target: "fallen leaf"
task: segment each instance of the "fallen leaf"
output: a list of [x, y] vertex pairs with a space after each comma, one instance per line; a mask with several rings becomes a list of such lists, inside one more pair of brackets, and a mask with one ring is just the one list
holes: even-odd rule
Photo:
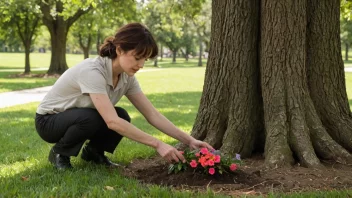
[[23, 176], [21, 176], [21, 180], [24, 181], [28, 181], [29, 179], [29, 177]]
[[104, 189], [106, 190], [110, 190], [110, 191], [114, 190], [114, 188], [110, 186], [105, 186]]

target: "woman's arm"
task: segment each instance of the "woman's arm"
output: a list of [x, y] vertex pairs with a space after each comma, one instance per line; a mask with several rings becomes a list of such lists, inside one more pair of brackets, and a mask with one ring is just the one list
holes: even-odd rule
[[136, 141], [155, 148], [160, 155], [170, 162], [174, 161], [178, 162], [180, 158], [180, 160], [185, 161], [184, 157], [173, 147], [165, 143], [142, 131], [123, 119], [119, 118], [116, 112], [107, 95], [103, 94], [90, 94], [92, 101], [99, 113], [102, 117], [107, 125], [109, 129], [113, 130], [117, 132], [123, 136]]
[[184, 132], [179, 129], [165, 117], [158, 111], [156, 109], [144, 94], [143, 92], [139, 92], [141, 93], [126, 96], [132, 103], [143, 115], [151, 125], [152, 125], [164, 133], [180, 141], [185, 144], [189, 145], [192, 148], [206, 147], [210, 149], [213, 149], [210, 145], [205, 142], [204, 142], [197, 140], [191, 136]]

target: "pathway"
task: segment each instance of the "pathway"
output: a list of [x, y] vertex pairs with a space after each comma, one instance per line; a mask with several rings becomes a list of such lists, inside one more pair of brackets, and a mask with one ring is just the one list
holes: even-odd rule
[[[38, 102], [42, 100], [46, 94], [52, 87], [53, 86], [45, 86], [47, 87], [42, 87], [38, 88], [15, 91], [0, 93], [0, 108], [10, 107], [11, 106], [28, 103], [33, 102]], [[162, 70], [163, 69], [145, 69], [138, 72], [149, 72], [153, 71]], [[5, 70], [0, 70], [0, 72], [4, 71]]]

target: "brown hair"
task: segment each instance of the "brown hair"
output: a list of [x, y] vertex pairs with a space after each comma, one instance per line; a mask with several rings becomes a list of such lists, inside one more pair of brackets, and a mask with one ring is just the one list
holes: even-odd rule
[[158, 52], [158, 47], [153, 37], [148, 29], [143, 25], [139, 23], [131, 23], [121, 27], [117, 32], [114, 37], [110, 37], [106, 38], [104, 42], [100, 48], [99, 55], [103, 57], [108, 57], [111, 59], [115, 59], [117, 56], [116, 52], [116, 48], [118, 45], [123, 52], [127, 52], [131, 50], [135, 50], [135, 56], [143, 58], [153, 58], [157, 56]]

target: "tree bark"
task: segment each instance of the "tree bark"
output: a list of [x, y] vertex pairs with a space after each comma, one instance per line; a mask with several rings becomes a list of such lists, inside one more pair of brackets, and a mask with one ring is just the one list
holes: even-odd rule
[[97, 37], [96, 46], [97, 54], [99, 54], [100, 48], [101, 42], [102, 44], [101, 39], [101, 33], [99, 28], [97, 32]]
[[216, 0], [212, 2], [212, 16], [212, 29], [209, 55], [201, 101], [192, 134], [195, 138], [207, 141], [217, 149], [234, 156], [239, 152], [243, 157], [247, 157], [257, 150], [264, 150], [266, 164], [283, 166], [292, 164], [296, 161], [307, 167], [322, 167], [320, 159], [334, 160], [341, 163], [351, 163], [352, 133], [351, 114], [347, 98], [342, 58], [340, 49], [339, 28], [339, 1], [299, 0], [264, 0], [260, 1], [232, 0]]
[[177, 50], [173, 50], [172, 53], [172, 63], [176, 63], [176, 60]]
[[[212, 1], [212, 21], [218, 21], [212, 24], [212, 35], [210, 45], [210, 54], [206, 70], [203, 93], [192, 134], [195, 138], [205, 140], [215, 147], [220, 149], [225, 153], [231, 154], [240, 153], [245, 157], [250, 156], [255, 147], [263, 147], [263, 145], [255, 143], [257, 131], [261, 131], [261, 120], [259, 92], [260, 93], [258, 84], [259, 80], [259, 71], [257, 65], [258, 58], [257, 54], [258, 26], [258, 20], [259, 6], [258, 2], [244, 0], [240, 1], [224, 0], [219, 1]], [[238, 30], [237, 25], [244, 28]]]
[[[310, 94], [313, 100], [320, 118], [329, 135], [339, 144], [351, 152], [352, 150], [352, 116], [349, 105], [346, 89], [344, 66], [341, 53], [340, 34], [340, 1], [329, 1], [309, 0], [308, 20], [308, 54], [307, 63], [309, 66], [308, 70]], [[318, 32], [323, 30], [325, 33]]]
[[79, 42], [80, 46], [83, 51], [84, 55], [84, 59], [89, 58], [89, 51], [91, 47], [91, 39], [92, 37], [90, 33], [88, 36], [86, 46], [83, 42], [83, 39], [81, 34], [78, 34], [79, 38]]
[[199, 40], [199, 53], [198, 66], [202, 67], [201, 66], [203, 65], [202, 62], [203, 46], [202, 39], [200, 35], [201, 34], [198, 34]]
[[[79, 19], [79, 17], [88, 12], [91, 8], [91, 6], [87, 9], [84, 10], [82, 9], [77, 10], [72, 16], [65, 20], [63, 16], [57, 15], [54, 18], [51, 13], [51, 8], [49, 2], [41, 1], [40, 6], [41, 11], [43, 15], [43, 22], [45, 26], [47, 26], [51, 36], [51, 45], [52, 49], [51, 54], [51, 60], [49, 69], [47, 73], [50, 74], [61, 74], [65, 72], [68, 68], [66, 60], [66, 48], [67, 34], [70, 28], [75, 21]], [[56, 12], [60, 13], [63, 12], [64, 8], [63, 2], [59, 1], [55, 1]]]
[[160, 61], [162, 61], [163, 57], [163, 46], [164, 45], [160, 44]]

